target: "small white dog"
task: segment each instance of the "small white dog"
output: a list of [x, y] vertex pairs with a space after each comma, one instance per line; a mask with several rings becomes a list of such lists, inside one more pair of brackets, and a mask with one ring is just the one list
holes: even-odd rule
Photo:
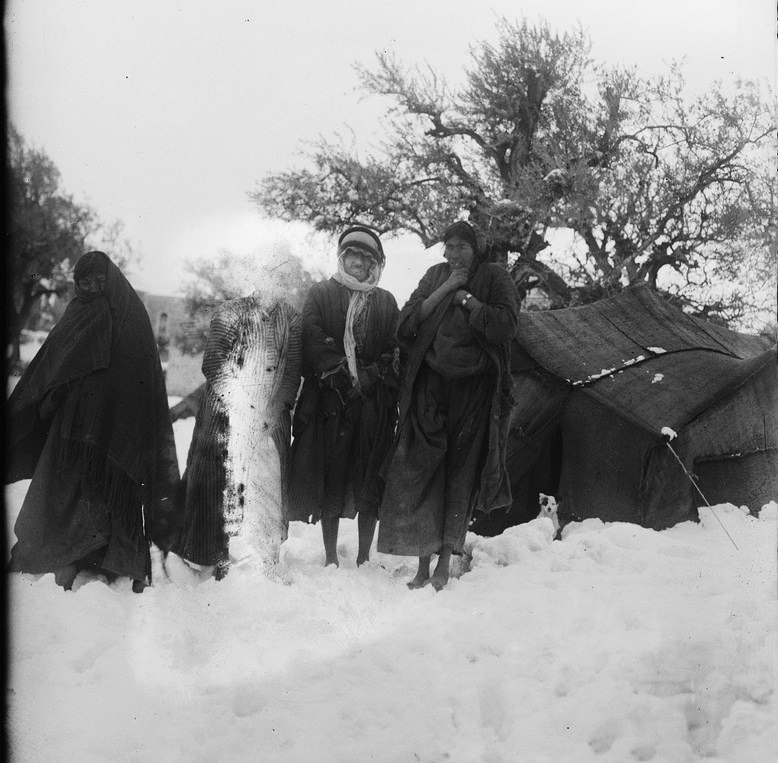
[[565, 508], [562, 500], [558, 500], [553, 496], [539, 493], [539, 501], [540, 509], [539, 516], [545, 516], [552, 520], [555, 530], [553, 540], [562, 540], [562, 531], [566, 525], [572, 522], [581, 522], [582, 518], [576, 514], [572, 513]]
[[558, 516], [559, 505], [555, 497], [543, 493], [539, 493], [539, 501], [540, 511], [539, 516], [547, 517], [552, 520], [554, 527], [554, 533], [553, 540], [561, 539], [561, 528]]

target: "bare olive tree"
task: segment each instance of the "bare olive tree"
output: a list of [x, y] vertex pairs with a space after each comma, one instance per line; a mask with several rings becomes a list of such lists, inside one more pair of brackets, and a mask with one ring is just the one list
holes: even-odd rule
[[[718, 84], [698, 98], [687, 97], [681, 68], [672, 64], [664, 75], [646, 78], [629, 69], [599, 65], [590, 58], [590, 40], [582, 29], [557, 34], [546, 25], [502, 20], [498, 23], [499, 41], [474, 45], [462, 86], [454, 91], [432, 69], [408, 68], [381, 52], [374, 68], [356, 67], [365, 92], [388, 99], [384, 141], [369, 153], [360, 152], [354, 140], [322, 139], [308, 151], [308, 166], [264, 177], [250, 194], [260, 211], [282, 219], [306, 221], [319, 230], [335, 232], [352, 221], [370, 225], [382, 232], [414, 232], [426, 247], [435, 242], [447, 222], [464, 217], [477, 225], [490, 245], [493, 258], [507, 264], [522, 295], [538, 286], [556, 307], [592, 301], [641, 280], [664, 292], [687, 310], [723, 321], [736, 321], [759, 307], [765, 279], [775, 279], [773, 172], [775, 137], [772, 111], [755, 83], [739, 82], [729, 94]], [[567, 231], [574, 243], [569, 252], [549, 250], [552, 230]]]

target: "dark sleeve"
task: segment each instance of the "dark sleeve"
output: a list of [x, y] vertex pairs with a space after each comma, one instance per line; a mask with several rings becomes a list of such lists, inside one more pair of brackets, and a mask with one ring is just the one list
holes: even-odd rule
[[394, 296], [390, 292], [385, 292], [383, 309], [384, 313], [384, 325], [389, 326], [384, 335], [384, 340], [378, 360], [365, 367], [372, 381], [380, 380], [392, 386], [396, 386], [398, 382], [398, 358], [399, 354], [397, 336], [397, 330], [400, 313]]
[[37, 407], [37, 412], [39, 417], [44, 420], [52, 418], [64, 400], [67, 395], [69, 385], [65, 383], [49, 389], [40, 402]]
[[290, 408], [294, 405], [299, 385], [301, 373], [302, 347], [301, 333], [302, 327], [302, 318], [300, 313], [292, 307], [285, 307], [285, 318], [288, 322], [288, 342], [286, 348], [279, 348], [279, 352], [286, 352], [286, 360], [283, 377], [278, 388], [278, 399]]
[[238, 326], [238, 314], [230, 303], [224, 303], [217, 309], [210, 323], [209, 332], [204, 351], [202, 366], [202, 371], [207, 381], [212, 384], [217, 380], [225, 362], [237, 338]]
[[335, 308], [333, 301], [328, 298], [326, 289], [315, 286], [310, 289], [303, 308], [302, 319], [302, 350], [305, 366], [305, 371], [312, 374], [317, 378], [321, 378], [322, 373], [334, 369], [345, 361], [345, 355], [342, 349], [342, 338], [338, 339], [329, 335], [327, 324], [327, 311]]
[[435, 266], [428, 269], [400, 312], [397, 333], [400, 338], [407, 340], [413, 339], [417, 335], [421, 321], [421, 309], [423, 301], [434, 292], [436, 287]]
[[489, 344], [500, 345], [510, 340], [516, 333], [518, 322], [518, 292], [508, 272], [498, 265], [489, 265], [489, 295], [488, 300], [483, 300], [481, 305], [470, 313], [469, 322], [476, 334]]
[[397, 345], [397, 333], [400, 315], [400, 312], [394, 297], [391, 293], [385, 291], [386, 299], [385, 313], [386, 312], [389, 329], [386, 334], [382, 355], [393, 355], [395, 349]]

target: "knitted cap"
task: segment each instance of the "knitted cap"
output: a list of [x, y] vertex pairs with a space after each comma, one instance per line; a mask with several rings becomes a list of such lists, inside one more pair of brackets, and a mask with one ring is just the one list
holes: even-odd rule
[[385, 262], [385, 257], [379, 235], [369, 228], [357, 225], [347, 228], [341, 235], [338, 241], [338, 252], [341, 253], [349, 248], [355, 248], [363, 250], [369, 254], [382, 266]]

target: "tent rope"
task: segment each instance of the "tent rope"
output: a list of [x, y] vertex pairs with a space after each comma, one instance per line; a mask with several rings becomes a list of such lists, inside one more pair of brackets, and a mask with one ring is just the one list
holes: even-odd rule
[[[702, 492], [693, 476], [690, 473], [676, 452], [671, 445], [669, 439], [664, 439], [665, 443], [673, 455], [680, 465], [689, 480], [702, 498], [708, 508], [713, 508]], [[738, 551], [739, 549], [732, 537], [715, 511], [712, 511], [713, 516], [717, 519], [723, 530], [734, 546]]]

